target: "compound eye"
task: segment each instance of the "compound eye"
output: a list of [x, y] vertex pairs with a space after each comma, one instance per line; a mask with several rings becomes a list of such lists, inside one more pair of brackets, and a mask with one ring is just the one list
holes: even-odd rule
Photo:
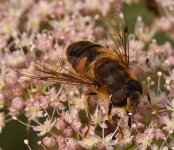
[[140, 97], [140, 93], [138, 92], [134, 93], [132, 93], [128, 99], [129, 108], [130, 106], [131, 108], [129, 109], [136, 109], [137, 106], [139, 102]]
[[125, 92], [124, 89], [121, 89], [115, 92], [111, 95], [110, 100], [113, 105], [118, 107], [122, 107], [126, 105], [127, 103], [127, 97]]

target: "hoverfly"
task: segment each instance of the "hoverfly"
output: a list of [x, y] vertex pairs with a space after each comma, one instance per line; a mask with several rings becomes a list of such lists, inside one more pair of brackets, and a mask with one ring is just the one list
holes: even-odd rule
[[[143, 88], [141, 84], [138, 80], [134, 72], [131, 70], [130, 65], [128, 39], [128, 30], [125, 19], [123, 14], [119, 12], [115, 16], [108, 19], [106, 23], [107, 28], [106, 32], [106, 39], [107, 47], [90, 41], [78, 41], [71, 44], [67, 47], [66, 52], [66, 63], [67, 61], [71, 69], [66, 69], [61, 63], [58, 65], [54, 65], [54, 64], [50, 67], [36, 62], [35, 69], [40, 74], [29, 74], [25, 73], [22, 75], [32, 78], [40, 80], [57, 82], [62, 83], [88, 87], [93, 90], [87, 95], [97, 95], [104, 98], [108, 100], [108, 118], [112, 123], [111, 114], [112, 107], [120, 107], [125, 109], [128, 114], [133, 112], [136, 108], [139, 102], [140, 98], [143, 93]], [[90, 115], [87, 110], [87, 115], [90, 120]], [[52, 68], [53, 65], [57, 67]]]

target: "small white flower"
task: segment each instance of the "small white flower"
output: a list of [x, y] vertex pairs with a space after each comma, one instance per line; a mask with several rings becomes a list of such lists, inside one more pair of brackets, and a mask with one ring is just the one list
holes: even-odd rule
[[158, 76], [162, 76], [162, 72], [158, 71], [157, 74]]
[[105, 123], [103, 124], [104, 117], [101, 112], [97, 111], [93, 114], [95, 115], [91, 115], [91, 120], [95, 125], [99, 125], [100, 127], [105, 128], [107, 127]]
[[123, 135], [121, 136], [123, 136], [120, 140], [119, 142], [122, 144], [126, 145], [127, 144], [131, 143], [131, 142], [133, 138], [133, 136], [131, 136], [131, 131], [127, 129], [125, 130], [123, 130]]
[[118, 139], [112, 140], [112, 139], [114, 135], [114, 133], [111, 133], [106, 136], [101, 138], [102, 137], [96, 136], [96, 139], [99, 139], [97, 141], [98, 147], [102, 148], [106, 148], [108, 150], [113, 150], [113, 146], [116, 146], [118, 143]]
[[46, 120], [43, 125], [42, 123], [40, 126], [37, 126], [33, 127], [34, 132], [35, 131], [39, 131], [40, 133], [39, 132], [38, 136], [42, 136], [47, 133], [52, 129], [56, 122], [56, 118], [52, 123], [50, 120], [46, 119]]
[[80, 98], [76, 98], [78, 99], [75, 99], [75, 106], [79, 109], [84, 109], [84, 100]]
[[150, 146], [152, 142], [152, 138], [146, 134], [144, 133], [140, 134], [139, 133], [136, 137], [136, 142], [139, 146], [139, 148], [143, 150], [148, 149], [146, 148]]
[[171, 115], [171, 119], [170, 120], [169, 116], [165, 116], [161, 117], [162, 124], [163, 122], [165, 125], [167, 125], [162, 128], [170, 133], [173, 133], [174, 129], [174, 111]]
[[24, 144], [28, 145], [29, 142], [26, 138], [24, 141]]
[[30, 101], [27, 105], [26, 109], [25, 107], [26, 114], [25, 112], [26, 117], [28, 117], [30, 119], [34, 119], [38, 117], [43, 117], [43, 111], [41, 110], [40, 103], [36, 101]]
[[91, 138], [85, 138], [81, 141], [79, 143], [81, 146], [87, 149], [91, 149], [95, 146], [98, 141], [98, 138], [94, 137], [89, 137]]

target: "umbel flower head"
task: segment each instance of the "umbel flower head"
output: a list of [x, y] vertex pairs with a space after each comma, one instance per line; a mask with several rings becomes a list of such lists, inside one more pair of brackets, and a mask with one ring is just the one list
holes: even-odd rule
[[[35, 147], [30, 140], [35, 139], [39, 140], [35, 144], [44, 149], [75, 150], [89, 149], [110, 150], [119, 149], [124, 150], [128, 149], [143, 150], [149, 149], [156, 150], [161, 150], [174, 149], [174, 50], [173, 46], [174, 32], [174, 4], [172, 0], [151, 0], [153, 1], [144, 0], [144, 2], [135, 0], [97, 0], [93, 1], [87, 0], [58, 0], [46, 1], [36, 0], [23, 1], [21, 0], [9, 0], [0, 2], [0, 111], [0, 139], [5, 139], [4, 134], [7, 130], [12, 131], [7, 127], [9, 122], [17, 122], [24, 125], [29, 137], [31, 131], [36, 133], [34, 137], [30, 137], [17, 142], [18, 136], [7, 145], [0, 142], [0, 148], [4, 149], [8, 149], [11, 144], [20, 142], [19, 147], [13, 147], [20, 150], [23, 143], [31, 150]], [[63, 74], [62, 80], [77, 73], [74, 70], [70, 72], [70, 66], [65, 56], [67, 47], [74, 42], [85, 40], [97, 43], [110, 48], [115, 47], [118, 51], [124, 42], [129, 43], [129, 47], [130, 69], [136, 74], [138, 79], [143, 87], [143, 93], [134, 112], [128, 113], [122, 108], [113, 107], [110, 117], [108, 117], [108, 103], [109, 99], [94, 95], [87, 98], [86, 94], [92, 91], [86, 85], [90, 80], [85, 80], [81, 86], [78, 86], [64, 83], [56, 82], [54, 76], [58, 77], [58, 72]], [[118, 8], [123, 10], [127, 25], [130, 30], [129, 36], [122, 41], [112, 41], [115, 33], [117, 37], [122, 36], [120, 30], [114, 27], [115, 31], [109, 34], [110, 30], [105, 25], [111, 16], [113, 16]], [[53, 70], [51, 76], [42, 78], [44, 74], [51, 71], [49, 69]], [[82, 77], [78, 76], [75, 80], [80, 82]], [[106, 33], [112, 38], [105, 40]], [[141, 13], [137, 7], [137, 6], [143, 8]], [[123, 13], [119, 13], [118, 17], [123, 17]], [[15, 126], [12, 130], [21, 130]], [[143, 16], [143, 11], [149, 14]], [[131, 8], [133, 13], [128, 12]], [[58, 66], [62, 66], [62, 71]], [[119, 20], [113, 20], [114, 23]], [[44, 81], [50, 78], [48, 82]], [[81, 65], [77, 67], [85, 67]]]

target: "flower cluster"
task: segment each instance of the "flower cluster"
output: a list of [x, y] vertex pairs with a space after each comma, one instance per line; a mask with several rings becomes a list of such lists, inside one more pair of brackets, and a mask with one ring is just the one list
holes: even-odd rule
[[[34, 79], [35, 68], [33, 64], [40, 64], [51, 65], [57, 72], [55, 63], [63, 63], [58, 60], [64, 60], [67, 46], [71, 43], [80, 40], [88, 40], [96, 42], [101, 42], [103, 38], [103, 34], [106, 29], [102, 24], [107, 17], [113, 14], [116, 9], [121, 9], [128, 5], [134, 5], [143, 1], [133, 0], [97, 0], [93, 1], [89, 0], [31, 0], [26, 1], [20, 0], [9, 0], [0, 2], [0, 106], [0, 134], [3, 133], [4, 128], [9, 121], [17, 121], [36, 132], [39, 140], [37, 144], [45, 149], [50, 148], [62, 150], [90, 149], [94, 148], [111, 150], [116, 149], [135, 149], [146, 150], [144, 149], [161, 150], [174, 149], [174, 49], [171, 41], [174, 40], [174, 4], [172, 0], [153, 0], [156, 11], [152, 11], [148, 0], [144, 0], [144, 9], [147, 9], [153, 16], [152, 22], [149, 25], [144, 23], [143, 17], [137, 15], [137, 20], [134, 28], [134, 32], [129, 35], [130, 63], [130, 67], [136, 74], [144, 87], [144, 93], [136, 110], [135, 113], [127, 115], [123, 108], [113, 108], [111, 113], [113, 122], [108, 117], [107, 113], [108, 107], [108, 100], [96, 96], [92, 96], [87, 99], [84, 93], [89, 90], [87, 87], [56, 83], [37, 80], [37, 75]], [[168, 37], [160, 45], [155, 35], [163, 31]], [[32, 146], [27, 139], [24, 139], [24, 143], [32, 150]], [[131, 116], [132, 126], [127, 125]], [[91, 115], [89, 116], [85, 113], [89, 108]], [[64, 62], [65, 70], [67, 69], [66, 62]], [[89, 103], [90, 108], [85, 106]], [[125, 10], [125, 17], [127, 15]], [[160, 13], [153, 13], [158, 11]]]

